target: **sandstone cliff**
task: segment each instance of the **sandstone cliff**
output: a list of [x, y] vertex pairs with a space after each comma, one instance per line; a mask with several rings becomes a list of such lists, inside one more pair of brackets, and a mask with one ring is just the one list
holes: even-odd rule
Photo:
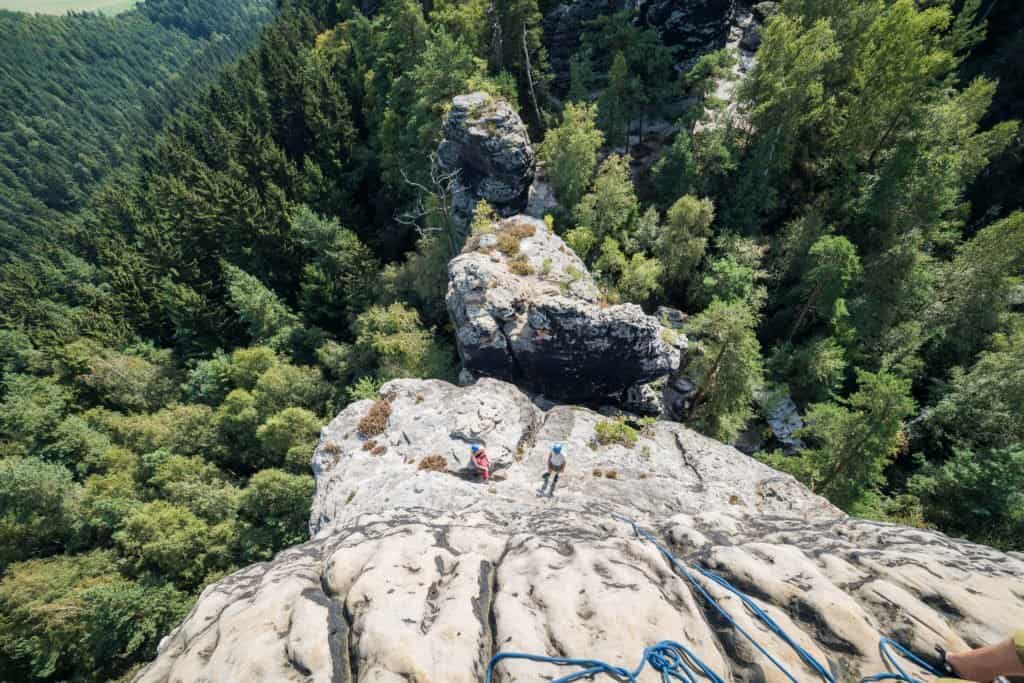
[[[516, 386], [485, 378], [463, 388], [437, 381], [397, 380], [380, 391], [391, 412], [384, 424], [364, 420], [374, 402], [353, 403], [325, 428], [313, 458], [318, 485], [311, 516], [312, 540], [209, 586], [186, 621], [162, 643], [158, 659], [139, 675], [137, 681], [480, 681], [491, 654], [504, 651], [600, 658], [632, 667], [643, 647], [668, 637], [688, 644], [727, 681], [783, 681], [781, 673], [719, 618], [656, 550], [611, 514], [626, 514], [659, 537], [682, 559], [706, 566], [742, 588], [843, 682], [883, 669], [876, 649], [880, 636], [892, 636], [925, 653], [937, 644], [955, 648], [989, 642], [1024, 621], [1024, 559], [932, 532], [849, 518], [793, 480], [676, 423], [661, 422], [645, 427], [632, 445], [599, 444], [596, 427], [604, 418], [586, 409], [563, 405], [543, 412]], [[802, 680], [818, 680], [785, 645], [765, 631], [734, 597], [706, 580], [704, 588]], [[547, 448], [554, 441], [566, 444], [570, 463], [553, 499], [535, 496]], [[462, 472], [469, 440], [483, 441], [496, 464], [496, 482], [482, 485]], [[555, 675], [554, 667], [516, 662], [498, 666], [498, 681], [537, 681]]]

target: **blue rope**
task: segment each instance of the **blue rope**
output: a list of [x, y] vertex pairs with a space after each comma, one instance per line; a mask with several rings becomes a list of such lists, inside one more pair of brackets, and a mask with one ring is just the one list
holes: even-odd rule
[[895, 650], [900, 656], [914, 664], [933, 676], [940, 676], [944, 674], [902, 645], [888, 638], [882, 638], [879, 643], [879, 653], [884, 663], [889, 667], [888, 671], [863, 678], [860, 683], [872, 683], [878, 681], [897, 681], [903, 683], [924, 683], [922, 680], [911, 675], [900, 665], [890, 649]]
[[[739, 632], [782, 672], [793, 683], [798, 683], [797, 678], [780, 662], [771, 654], [744, 628], [708, 593], [697, 579], [668, 549], [649, 533], [641, 529], [634, 521], [619, 515], [612, 516], [630, 525], [636, 535], [650, 541], [669, 562], [704, 598], [731, 626]], [[766, 625], [768, 629], [783, 639], [820, 678], [828, 683], [836, 683], [830, 671], [806, 650], [797, 643], [762, 609], [745, 594], [723, 578], [703, 568], [693, 567], [697, 572], [738, 597], [749, 610]]]
[[551, 681], [551, 683], [567, 683], [585, 678], [591, 678], [599, 674], [605, 674], [619, 681], [636, 682], [638, 676], [647, 665], [660, 674], [664, 683], [674, 680], [686, 683], [697, 683], [701, 680], [706, 680], [712, 683], [727, 683], [687, 647], [677, 642], [665, 640], [644, 649], [642, 659], [636, 668], [631, 670], [611, 665], [599, 660], [579, 659], [543, 656], [520, 653], [504, 652], [494, 655], [489, 662], [485, 679], [486, 683], [491, 683], [494, 669], [499, 662], [506, 659], [515, 659], [564, 666], [574, 666], [582, 669]]
[[[663, 683], [669, 683], [673, 680], [689, 683], [698, 683], [701, 679], [717, 683], [726, 682], [686, 646], [674, 641], [665, 640], [644, 649], [640, 664], [632, 670], [608, 664], [600, 660], [553, 657], [511, 652], [499, 652], [492, 657], [487, 668], [485, 682], [491, 683], [494, 669], [500, 661], [514, 659], [563, 666], [574, 666], [581, 669], [550, 682], [565, 683], [604, 674], [623, 682], [635, 683], [638, 675], [647, 666], [660, 673]], [[630, 525], [636, 535], [650, 541], [666, 559], [724, 619], [770, 661], [793, 683], [799, 683], [795, 676], [771, 654], [712, 597], [689, 569], [650, 533], [643, 530], [631, 519], [613, 513], [614, 518]], [[768, 614], [748, 596], [722, 577], [704, 568], [693, 566], [694, 571], [739, 598], [745, 607], [773, 633], [781, 639], [826, 683], [837, 683], [830, 671], [809, 652], [801, 646]], [[889, 667], [888, 671], [863, 678], [859, 683], [873, 683], [881, 681], [896, 681], [902, 683], [925, 683], [902, 668], [891, 650], [936, 677], [942, 674], [908, 649], [889, 638], [882, 638], [879, 644], [879, 652], [884, 663]]]

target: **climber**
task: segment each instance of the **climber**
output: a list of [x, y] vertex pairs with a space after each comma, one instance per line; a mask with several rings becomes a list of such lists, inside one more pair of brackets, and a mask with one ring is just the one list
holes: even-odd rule
[[[564, 450], [562, 444], [556, 443], [552, 447], [547, 460], [546, 470], [542, 476], [543, 482], [541, 487], [538, 491], [538, 495], [551, 497], [557, 484], [560, 473], [564, 470], [566, 462]], [[550, 488], [548, 489], [549, 481], [550, 477]]]
[[470, 460], [474, 468], [480, 475], [483, 481], [490, 481], [490, 474], [491, 464], [488, 456], [485, 450], [477, 443], [473, 443], [470, 448], [471, 454]]
[[1009, 638], [999, 643], [958, 653], [946, 653], [940, 649], [940, 654], [943, 656], [946, 672], [951, 678], [938, 679], [942, 681], [969, 681], [983, 683], [1000, 680], [1002, 676], [1024, 676], [1024, 629], [1017, 631]]

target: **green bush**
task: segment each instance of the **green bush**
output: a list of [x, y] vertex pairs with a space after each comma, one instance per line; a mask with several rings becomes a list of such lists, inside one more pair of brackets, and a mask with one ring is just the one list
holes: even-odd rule
[[80, 381], [95, 392], [101, 401], [113, 408], [133, 412], [152, 411], [164, 405], [174, 397], [178, 389], [169, 372], [171, 366], [169, 350], [149, 354], [156, 356], [160, 362], [153, 362], [141, 356], [105, 350], [89, 359], [88, 371], [79, 377]]
[[235, 350], [231, 355], [230, 365], [228, 369], [228, 375], [232, 384], [236, 387], [251, 390], [255, 387], [257, 381], [262, 374], [277, 364], [279, 360], [274, 350], [267, 347], [253, 347]]
[[638, 437], [638, 432], [633, 428], [627, 424], [625, 418], [619, 416], [619, 418], [603, 420], [599, 422], [595, 425], [595, 432], [598, 443], [602, 445], [617, 444], [632, 448], [637, 443]]
[[11, 457], [0, 459], [0, 572], [11, 562], [58, 552], [73, 534], [74, 514], [81, 488], [74, 482], [70, 473], [64, 467], [31, 458]]
[[918, 473], [910, 479], [908, 489], [920, 499], [926, 519], [951, 534], [962, 534], [976, 540], [1009, 550], [1024, 550], [1024, 445], [984, 452], [974, 452], [964, 449], [957, 450], [952, 458], [942, 463], [926, 462]]
[[226, 520], [234, 514], [238, 499], [238, 490], [226, 480], [225, 476], [217, 467], [197, 456], [190, 457], [171, 455], [162, 461], [157, 467], [149, 483], [157, 492], [160, 498], [180, 507], [186, 508], [198, 517], [209, 523], [215, 523]]
[[143, 495], [130, 469], [91, 476], [85, 481], [77, 516], [81, 530], [77, 545], [85, 547], [105, 546], [110, 544], [116, 531], [122, 527], [124, 520], [134, 513], [143, 503]]
[[300, 407], [319, 411], [328, 396], [328, 389], [318, 368], [309, 366], [298, 366], [282, 363], [267, 369], [257, 380], [253, 393], [257, 400], [257, 408], [264, 419], [289, 407]]
[[308, 539], [308, 529], [310, 502], [314, 489], [314, 480], [308, 475], [295, 475], [276, 469], [269, 469], [261, 471], [252, 477], [242, 493], [238, 512], [242, 527], [240, 532], [241, 556], [248, 561], [269, 559], [279, 550]]
[[19, 563], [11, 566], [0, 583], [0, 668], [8, 680], [106, 680], [118, 676], [131, 662], [153, 657], [159, 640], [183, 617], [190, 607], [192, 599], [168, 585], [140, 585], [121, 576], [118, 571], [116, 557], [110, 551], [96, 551], [85, 555], [56, 557]]
[[[258, 428], [257, 433], [264, 455], [264, 467], [279, 467], [288, 460], [288, 453], [294, 448], [303, 450], [309, 455], [313, 449], [323, 421], [313, 413], [303, 408], [287, 408], [270, 418]], [[306, 466], [308, 469], [308, 456]]]
[[207, 573], [206, 558], [211, 539], [208, 525], [187, 509], [164, 501], [158, 500], [141, 505], [128, 515], [114, 537], [122, 553], [128, 560], [133, 571], [142, 574], [150, 574], [155, 578], [171, 581], [183, 589], [198, 587]]
[[73, 398], [71, 391], [51, 378], [44, 378], [27, 375], [15, 374], [6, 377], [4, 381], [4, 396], [0, 404], [0, 438], [22, 444], [28, 452], [34, 452], [49, 442], [58, 425], [63, 419]]

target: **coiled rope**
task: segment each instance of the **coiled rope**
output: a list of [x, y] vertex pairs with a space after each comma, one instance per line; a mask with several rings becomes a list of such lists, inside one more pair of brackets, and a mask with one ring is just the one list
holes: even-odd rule
[[[669, 683], [673, 680], [694, 683], [704, 680], [714, 683], [727, 683], [684, 644], [666, 640], [644, 649], [640, 662], [635, 669], [629, 669], [596, 659], [580, 659], [513, 652], [497, 652], [488, 663], [485, 681], [491, 683], [496, 665], [505, 660], [520, 660], [562, 666], [576, 666], [577, 670], [550, 683], [566, 683], [603, 674], [619, 681], [634, 683], [646, 665], [660, 673], [663, 683]], [[725, 579], [707, 569], [695, 565], [688, 567], [650, 533], [642, 529], [633, 520], [613, 513], [613, 518], [629, 524], [637, 536], [651, 542], [679, 575], [686, 579], [702, 598], [742, 635], [793, 683], [799, 683], [797, 678], [722, 607], [697, 579], [697, 574], [737, 597], [747, 609], [773, 633], [789, 646], [824, 683], [837, 683], [830, 670], [797, 642], [768, 614], [748, 596]], [[940, 672], [900, 644], [888, 638], [883, 638], [878, 645], [880, 654], [889, 671], [864, 677], [860, 683], [874, 683], [878, 681], [896, 681], [902, 683], [925, 683], [907, 672], [898, 662], [895, 655], [899, 655], [932, 675], [941, 676]]]

